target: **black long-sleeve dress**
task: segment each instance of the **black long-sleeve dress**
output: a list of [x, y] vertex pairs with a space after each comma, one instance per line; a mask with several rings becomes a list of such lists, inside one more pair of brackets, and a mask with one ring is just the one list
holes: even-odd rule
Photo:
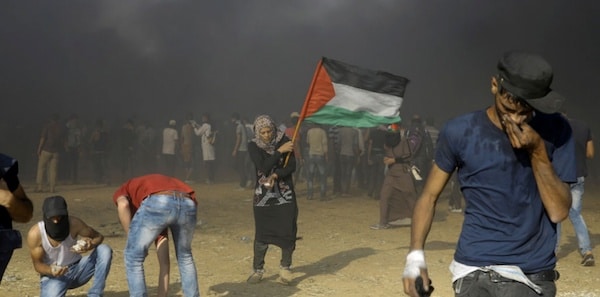
[[[275, 245], [281, 248], [295, 248], [295, 244], [297, 235], [297, 227], [298, 209], [292, 176], [296, 168], [296, 162], [293, 153], [289, 154], [289, 159], [287, 164], [284, 168], [284, 163], [288, 153], [281, 154], [276, 150], [282, 145], [290, 140], [285, 136], [276, 144], [274, 153], [270, 154], [260, 148], [253, 142], [249, 142], [248, 147], [248, 151], [255, 166], [255, 171], [257, 176], [256, 180], [253, 203], [253, 207], [255, 223], [255, 240], [261, 242]], [[272, 173], [276, 173], [278, 177], [276, 185], [272, 189], [267, 189], [264, 184]]]

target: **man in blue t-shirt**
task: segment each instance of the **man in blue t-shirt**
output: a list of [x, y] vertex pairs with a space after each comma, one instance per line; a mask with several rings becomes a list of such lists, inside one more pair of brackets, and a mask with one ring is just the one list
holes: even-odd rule
[[17, 160], [9, 156], [0, 153], [0, 282], [7, 266], [13, 253], [13, 250], [22, 246], [22, 241], [21, 236], [18, 230], [13, 230], [12, 221], [22, 223], [28, 222], [32, 217], [33, 213], [33, 204], [26, 194], [20, 183], [18, 176], [18, 164]]
[[412, 223], [411, 244], [403, 277], [405, 292], [411, 296], [422, 296], [431, 291], [423, 249], [434, 215], [436, 201], [455, 169], [466, 202], [463, 226], [450, 269], [453, 275], [453, 286], [456, 296], [463, 296], [467, 292], [472, 296], [555, 296], [558, 274], [555, 270], [556, 258], [554, 251], [556, 240], [556, 224], [568, 216], [571, 200], [569, 184], [576, 182], [574, 143], [569, 123], [557, 111], [565, 99], [550, 89], [553, 74], [551, 67], [541, 56], [515, 51], [505, 53], [497, 63], [498, 73], [491, 78], [491, 90], [495, 101], [490, 107], [452, 119], [442, 129], [438, 139], [434, 163], [423, 191], [415, 207]]

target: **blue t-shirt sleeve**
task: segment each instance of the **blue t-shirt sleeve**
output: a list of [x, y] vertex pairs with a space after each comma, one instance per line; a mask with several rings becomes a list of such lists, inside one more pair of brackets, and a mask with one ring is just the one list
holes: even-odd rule
[[451, 135], [452, 132], [448, 123], [442, 129], [439, 134], [436, 146], [436, 150], [434, 160], [437, 166], [442, 170], [448, 173], [452, 173], [457, 166], [457, 162], [451, 142], [450, 142], [452, 138]]

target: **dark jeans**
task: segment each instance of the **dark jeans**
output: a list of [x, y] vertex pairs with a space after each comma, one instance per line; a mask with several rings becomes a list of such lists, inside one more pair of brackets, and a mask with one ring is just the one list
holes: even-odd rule
[[80, 180], [78, 179], [79, 155], [79, 147], [69, 147], [65, 152], [64, 157], [65, 155], [65, 178], [70, 180], [71, 182], [76, 183]]
[[250, 162], [249, 157], [249, 155], [247, 151], [237, 151], [234, 161], [235, 163], [234, 165], [237, 172], [238, 172], [239, 178], [239, 187], [243, 188], [246, 187], [247, 182], [250, 178], [248, 170], [248, 162]]
[[0, 251], [0, 284], [2, 279], [2, 278], [5, 271], [12, 256], [13, 252], [13, 250], [9, 250], [11, 251]]
[[95, 151], [91, 154], [94, 182], [99, 183], [105, 183], [108, 181], [107, 174], [107, 164], [106, 153], [102, 151]]
[[341, 184], [341, 166], [340, 157], [339, 153], [335, 152], [330, 152], [330, 156], [328, 164], [328, 176], [331, 176], [332, 178], [333, 194], [340, 194], [342, 189]]
[[340, 155], [341, 171], [341, 192], [344, 194], [349, 194], [350, 190], [351, 183], [352, 177], [352, 172], [355, 166], [357, 160], [355, 156]]
[[315, 181], [315, 177], [317, 178], [316, 180], [319, 184], [320, 188], [320, 197], [323, 198], [326, 194], [327, 175], [326, 174], [326, 163], [324, 155], [311, 155], [308, 159], [306, 167], [308, 167], [307, 182], [307, 192], [309, 199], [312, 198], [314, 189], [313, 182]]
[[[268, 244], [254, 240], [254, 251], [253, 270], [260, 270], [264, 269], [264, 265], [265, 263], [264, 259], [269, 246]], [[281, 254], [280, 267], [290, 267], [292, 263], [292, 256], [295, 248], [286, 248], [288, 249], [281, 248]]]
[[493, 271], [486, 272], [478, 270], [462, 278], [455, 281], [453, 285], [456, 297], [503, 297], [508, 296], [531, 297], [554, 297], [556, 294], [556, 286], [554, 281], [535, 281], [534, 283], [542, 288], [543, 292], [538, 295], [533, 289], [522, 283], [507, 279], [501, 276], [497, 273]]
[[204, 160], [206, 170], [207, 180], [208, 182], [213, 183], [215, 180], [216, 169], [215, 164], [215, 160], [206, 160], [205, 162]]
[[372, 164], [368, 166], [368, 196], [379, 200], [379, 195], [385, 176], [385, 165], [383, 162], [384, 153], [372, 153], [371, 160]]
[[167, 175], [168, 176], [175, 177], [177, 170], [177, 159], [176, 155], [172, 154], [164, 154], [163, 152], [162, 156], [163, 162], [162, 164], [163, 168], [163, 174]]

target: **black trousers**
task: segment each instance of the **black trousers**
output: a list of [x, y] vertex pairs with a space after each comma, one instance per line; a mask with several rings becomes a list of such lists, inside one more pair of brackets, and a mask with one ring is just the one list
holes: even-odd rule
[[[260, 270], [264, 269], [265, 260], [264, 260], [269, 246], [267, 243], [261, 242], [254, 240], [254, 249], [253, 270]], [[290, 248], [281, 248], [281, 254], [280, 267], [290, 267], [292, 263], [292, 256], [295, 248], [294, 247]]]

